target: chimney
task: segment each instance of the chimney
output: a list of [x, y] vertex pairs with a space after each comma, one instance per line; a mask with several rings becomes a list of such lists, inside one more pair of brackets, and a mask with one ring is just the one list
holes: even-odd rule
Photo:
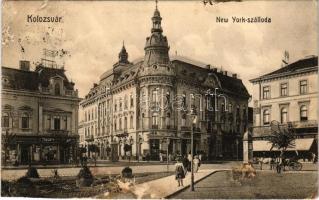
[[217, 68], [213, 68], [213, 72], [217, 72]]
[[20, 60], [20, 70], [29, 71], [30, 71], [30, 61], [22, 60]]
[[235, 73], [233, 74], [232, 75], [233, 78], [237, 78], [237, 74]]
[[212, 67], [209, 65], [210, 64], [206, 65], [206, 69], [210, 69]]
[[224, 75], [228, 76], [227, 75], [227, 71], [224, 71]]

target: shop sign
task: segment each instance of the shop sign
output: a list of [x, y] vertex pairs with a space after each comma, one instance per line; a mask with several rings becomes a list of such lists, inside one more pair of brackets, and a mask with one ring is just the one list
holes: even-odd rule
[[55, 142], [55, 139], [53, 138], [41, 138], [42, 140], [42, 142]]

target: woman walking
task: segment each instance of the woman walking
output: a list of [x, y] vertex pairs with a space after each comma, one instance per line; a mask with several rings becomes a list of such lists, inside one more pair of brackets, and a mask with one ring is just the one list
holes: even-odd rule
[[200, 161], [197, 155], [194, 157], [193, 163], [194, 165], [194, 171], [195, 173], [198, 172], [199, 166]]
[[176, 177], [175, 177], [178, 182], [178, 187], [181, 186], [183, 186], [183, 180], [185, 177], [185, 169], [182, 162], [181, 163], [181, 158], [178, 158], [177, 163], [175, 165], [175, 173]]

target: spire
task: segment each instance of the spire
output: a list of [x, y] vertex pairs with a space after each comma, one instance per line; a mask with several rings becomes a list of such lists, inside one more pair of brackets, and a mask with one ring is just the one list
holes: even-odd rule
[[124, 39], [123, 42], [122, 48], [119, 54], [119, 63], [129, 63], [128, 60], [128, 54], [125, 47], [124, 43]]
[[158, 9], [158, 0], [155, 0], [156, 3], [156, 7], [152, 18], [153, 24], [152, 31], [151, 29], [152, 34], [154, 32], [158, 32], [162, 33], [163, 31], [161, 26], [161, 22], [162, 18], [161, 19], [160, 13]]

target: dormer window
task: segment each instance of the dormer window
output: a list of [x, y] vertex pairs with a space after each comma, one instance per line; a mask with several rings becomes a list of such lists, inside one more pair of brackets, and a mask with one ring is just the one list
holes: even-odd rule
[[54, 94], [57, 95], [61, 95], [60, 88], [60, 84], [58, 83], [56, 83], [54, 87], [54, 92], [55, 90]]

